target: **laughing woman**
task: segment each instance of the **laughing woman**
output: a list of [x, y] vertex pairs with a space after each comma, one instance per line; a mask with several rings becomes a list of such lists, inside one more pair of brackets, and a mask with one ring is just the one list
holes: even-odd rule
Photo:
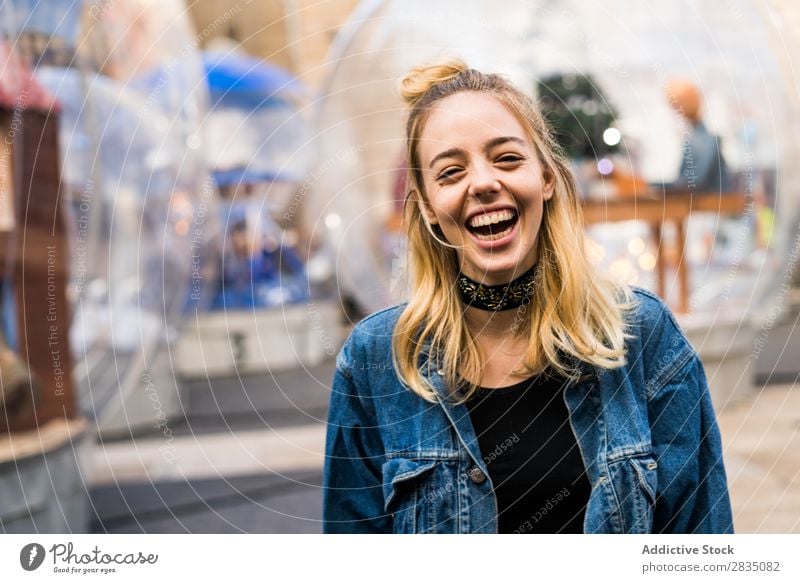
[[403, 81], [403, 94], [410, 108], [407, 126], [409, 188], [404, 210], [413, 280], [409, 302], [370, 315], [356, 326], [337, 357], [327, 430], [323, 506], [324, 532], [467, 533], [560, 533], [732, 532], [733, 528], [719, 433], [701, 361], [663, 302], [644, 290], [611, 284], [587, 260], [574, 181], [533, 101], [502, 77], [470, 69], [459, 60], [413, 70]]

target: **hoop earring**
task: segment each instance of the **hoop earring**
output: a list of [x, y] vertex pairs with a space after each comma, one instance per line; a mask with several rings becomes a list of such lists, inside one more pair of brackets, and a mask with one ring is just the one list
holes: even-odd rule
[[[419, 212], [427, 230], [433, 239], [443, 246], [453, 249], [459, 249], [459, 247], [452, 245], [445, 241], [443, 241], [444, 235], [439, 225], [436, 225], [437, 229], [441, 235], [441, 240], [439, 237], [434, 231], [433, 226], [429, 221], [426, 213], [421, 206], [423, 204], [418, 198], [414, 197], [413, 203], [418, 205]], [[413, 194], [418, 194], [415, 188], [408, 191], [406, 198], [406, 202], [410, 201]]]
[[[428, 231], [433, 238], [436, 241], [443, 246], [448, 247], [452, 249], [459, 249], [462, 247], [455, 246], [446, 242], [439, 238], [435, 232], [432, 224], [428, 220], [426, 216], [422, 212], [422, 217]], [[437, 229], [442, 235], [443, 238], [444, 236], [439, 225], [435, 225]]]

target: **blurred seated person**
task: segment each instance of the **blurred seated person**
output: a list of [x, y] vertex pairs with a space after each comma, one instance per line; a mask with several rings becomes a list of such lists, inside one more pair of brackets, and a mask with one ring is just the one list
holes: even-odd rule
[[222, 278], [223, 282], [228, 285], [240, 285], [249, 284], [252, 280], [252, 269], [251, 262], [255, 252], [254, 246], [248, 235], [247, 223], [244, 219], [234, 223], [229, 229], [227, 243], [224, 248]]
[[657, 189], [699, 192], [723, 192], [731, 190], [731, 177], [722, 151], [719, 137], [709, 132], [701, 118], [702, 100], [700, 92], [694, 84], [685, 80], [677, 79], [667, 83], [666, 94], [671, 106], [683, 119], [688, 127], [682, 138], [682, 158], [678, 178], [672, 182], [652, 184]]
[[229, 231], [229, 240], [224, 253], [223, 280], [226, 285], [241, 286], [252, 286], [254, 282], [280, 282], [282, 277], [304, 276], [305, 266], [302, 260], [291, 246], [281, 243], [274, 234], [267, 233], [257, 237], [248, 228], [246, 220], [240, 220], [233, 224]]

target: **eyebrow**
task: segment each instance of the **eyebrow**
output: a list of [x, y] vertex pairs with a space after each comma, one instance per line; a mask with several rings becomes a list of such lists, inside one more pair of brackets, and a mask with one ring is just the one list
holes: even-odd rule
[[[483, 149], [484, 153], [487, 153], [494, 148], [500, 145], [511, 142], [524, 146], [526, 142], [518, 137], [510, 136], [501, 136], [490, 140], [484, 144]], [[429, 164], [429, 169], [432, 169], [435, 163], [442, 158], [455, 157], [463, 153], [463, 150], [459, 148], [452, 148], [436, 154]]]

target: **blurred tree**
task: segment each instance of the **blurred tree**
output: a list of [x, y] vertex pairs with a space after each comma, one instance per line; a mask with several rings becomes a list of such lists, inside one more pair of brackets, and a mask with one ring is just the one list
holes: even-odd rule
[[618, 150], [619, 144], [609, 145], [604, 142], [603, 133], [612, 126], [617, 115], [600, 89], [590, 76], [571, 74], [557, 74], [539, 80], [537, 88], [541, 110], [555, 131], [556, 139], [569, 157], [574, 159], [587, 158], [599, 158]]

